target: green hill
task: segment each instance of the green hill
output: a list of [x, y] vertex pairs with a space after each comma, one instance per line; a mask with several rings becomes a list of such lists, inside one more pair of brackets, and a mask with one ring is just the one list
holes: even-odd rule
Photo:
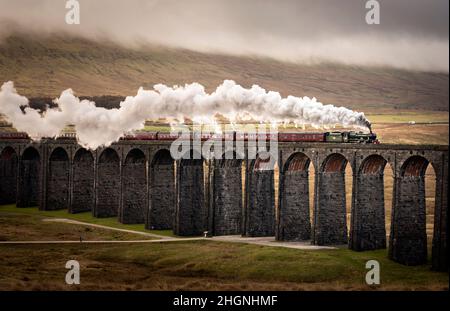
[[80, 96], [89, 96], [112, 95], [117, 96], [134, 95], [140, 86], [151, 88], [154, 84], [163, 83], [170, 85], [198, 82], [206, 86], [207, 90], [211, 91], [225, 79], [232, 79], [246, 87], [257, 84], [269, 90], [277, 90], [285, 96], [290, 95], [316, 97], [322, 103], [340, 105], [368, 112], [402, 110], [421, 110], [448, 111], [449, 81], [449, 74], [416, 72], [384, 68], [374, 68], [327, 64], [310, 66], [281, 62], [269, 59], [198, 53], [192, 51], [149, 46], [138, 49], [130, 49], [107, 42], [94, 42], [83, 39], [54, 36], [38, 38], [21, 35], [14, 35], [0, 41], [0, 82], [13, 80], [20, 93], [29, 97], [55, 97], [64, 89], [71, 88]]

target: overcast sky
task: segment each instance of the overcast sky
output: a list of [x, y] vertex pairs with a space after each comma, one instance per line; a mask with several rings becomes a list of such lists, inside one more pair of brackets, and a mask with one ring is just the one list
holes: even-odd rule
[[449, 0], [379, 0], [381, 7], [381, 25], [367, 25], [365, 21], [365, 0], [178, 0], [79, 0], [81, 7], [81, 25], [69, 25], [65, 24], [65, 0], [0, 0], [0, 35], [5, 36], [19, 27], [22, 31], [44, 33], [67, 32], [90, 38], [106, 37], [128, 46], [151, 43], [181, 47], [199, 51], [257, 55], [297, 62], [309, 62], [329, 61], [361, 65], [383, 65], [411, 69], [448, 72], [449, 32]]

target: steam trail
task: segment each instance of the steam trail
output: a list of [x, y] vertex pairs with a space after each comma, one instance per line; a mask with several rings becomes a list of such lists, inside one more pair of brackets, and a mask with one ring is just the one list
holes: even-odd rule
[[[207, 94], [203, 86], [197, 83], [188, 84], [183, 87], [176, 86], [170, 87], [160, 84], [154, 86], [154, 90], [139, 89], [136, 96], [127, 96], [118, 109], [107, 109], [95, 106], [94, 102], [77, 98], [71, 89], [63, 91], [58, 99], [53, 100], [59, 107], [49, 109], [41, 114], [36, 110], [29, 107], [27, 98], [18, 94], [12, 81], [3, 84], [0, 91], [0, 112], [17, 130], [27, 132], [32, 139], [39, 139], [43, 137], [57, 137], [65, 126], [71, 124], [75, 126], [78, 141], [82, 146], [93, 149], [103, 146], [107, 146], [116, 141], [125, 133], [143, 128], [145, 120], [163, 118], [183, 122], [185, 118], [214, 124], [216, 113], [220, 114], [234, 122], [251, 119], [261, 122], [307, 124], [315, 126], [332, 126], [337, 124], [349, 127], [370, 129], [370, 123], [363, 114], [346, 108], [322, 104], [314, 98], [289, 96], [283, 99], [278, 92], [268, 91], [256, 85], [247, 90], [231, 80], [225, 80], [213, 93]], [[20, 106], [25, 107], [23, 113]]]

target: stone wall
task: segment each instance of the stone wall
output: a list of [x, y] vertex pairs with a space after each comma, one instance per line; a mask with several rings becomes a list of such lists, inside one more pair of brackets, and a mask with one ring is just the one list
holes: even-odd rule
[[144, 223], [146, 211], [148, 205], [147, 194], [147, 182], [145, 158], [144, 153], [133, 156], [129, 155], [122, 169], [123, 173], [122, 180], [122, 191], [123, 191], [121, 208], [122, 208], [119, 219], [120, 222], [126, 224], [137, 224]]
[[386, 248], [385, 210], [384, 193], [384, 177], [381, 172], [380, 174], [359, 174], [356, 179], [356, 184], [354, 204], [352, 212], [352, 221], [349, 245], [351, 249], [359, 251], [379, 249]]
[[279, 220], [277, 231], [277, 239], [283, 241], [296, 241], [309, 240], [311, 236], [310, 205], [309, 207], [309, 188], [308, 171], [288, 170], [283, 174], [282, 179], [283, 184], [281, 188], [281, 202], [279, 210]]
[[346, 208], [345, 185], [345, 174], [342, 170], [337, 172], [318, 172], [318, 201], [314, 211], [316, 212], [314, 230], [315, 230], [313, 243], [319, 245], [325, 245], [348, 244], [347, 233]]
[[18, 158], [16, 154], [13, 149], [7, 149], [2, 152], [0, 159], [0, 205], [9, 204], [13, 204], [16, 202], [17, 180], [17, 172]]
[[175, 177], [174, 162], [170, 159], [166, 162], [153, 165], [150, 172], [150, 179], [151, 181], [149, 185], [150, 197], [150, 206], [145, 227], [149, 229], [161, 230], [172, 229], [174, 224], [174, 217], [176, 201], [175, 199], [176, 195], [175, 190]]
[[46, 204], [42, 208], [45, 210], [54, 210], [67, 209], [69, 206], [69, 178], [70, 166], [68, 157], [64, 150], [57, 148], [54, 152], [50, 158], [48, 166], [48, 170], [46, 187], [47, 191], [46, 200]]
[[39, 206], [40, 202], [41, 186], [41, 168], [39, 155], [35, 152], [31, 152], [23, 157], [20, 163], [19, 168], [17, 203], [16, 203], [18, 207], [22, 207]]
[[442, 156], [442, 164], [436, 172], [436, 191], [434, 227], [432, 250], [432, 269], [438, 271], [449, 271], [449, 261], [447, 244], [448, 242], [448, 156]]
[[203, 164], [202, 160], [182, 160], [177, 169], [178, 170], [177, 183], [177, 201], [175, 219], [175, 226], [174, 231], [176, 235], [185, 236], [202, 235], [206, 228], [206, 212], [204, 204], [204, 187]]
[[94, 217], [110, 217], [117, 216], [119, 211], [121, 189], [120, 178], [120, 160], [115, 151], [111, 151], [111, 153], [105, 156], [105, 158], [100, 157], [97, 169], [96, 202], [94, 212]]
[[236, 166], [226, 167], [216, 167], [214, 173], [214, 202], [213, 235], [232, 235], [241, 234], [242, 204], [242, 169], [240, 165]]
[[94, 202], [94, 172], [94, 159], [91, 153], [86, 150], [80, 150], [76, 155], [73, 164], [72, 188], [71, 203], [69, 210], [70, 213], [78, 213], [93, 210]]
[[248, 198], [246, 215], [245, 230], [244, 235], [252, 237], [273, 236], [275, 233], [275, 206], [274, 183], [274, 170], [255, 170], [250, 173], [249, 180]]
[[426, 211], [425, 208], [425, 184], [423, 176], [401, 176], [395, 178], [395, 204], [392, 213], [392, 223], [391, 227], [389, 257], [393, 260], [406, 265], [417, 265], [426, 263], [427, 259]]

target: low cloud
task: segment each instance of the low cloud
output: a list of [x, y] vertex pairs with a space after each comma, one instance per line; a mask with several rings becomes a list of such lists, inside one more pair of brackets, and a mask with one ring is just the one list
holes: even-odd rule
[[250, 0], [246, 1], [228, 0], [188, 0], [184, 1], [166, 0], [135, 0], [123, 1], [101, 0], [92, 1], [81, 0], [81, 25], [69, 25], [65, 23], [65, 1], [43, 0], [39, 1], [27, 0], [18, 1], [0, 0], [0, 35], [6, 36], [16, 30], [47, 35], [60, 32], [92, 39], [105, 38], [129, 47], [136, 47], [148, 44], [157, 44], [185, 48], [205, 52], [216, 52], [243, 55], [255, 55], [302, 63], [335, 62], [358, 65], [385, 66], [417, 70], [448, 72], [449, 64], [448, 18], [449, 2], [445, 0], [379, 0], [381, 7], [381, 25], [367, 25], [365, 21], [365, 0], [317, 1], [295, 0], [276, 1], [272, 0]]

